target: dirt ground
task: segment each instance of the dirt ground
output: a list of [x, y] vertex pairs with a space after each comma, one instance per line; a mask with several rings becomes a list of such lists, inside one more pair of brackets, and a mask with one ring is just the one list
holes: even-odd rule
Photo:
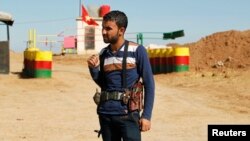
[[[92, 97], [97, 87], [90, 77], [86, 62], [87, 55], [77, 55], [53, 56], [52, 78], [46, 79], [38, 79], [24, 78], [20, 77], [23, 66], [23, 54], [11, 52], [10, 65], [10, 75], [0, 75], [0, 141], [99, 141], [101, 140], [94, 131], [99, 128], [96, 112], [96, 106], [93, 101]], [[143, 141], [182, 141], [186, 140], [199, 141], [207, 141], [207, 128], [208, 124], [250, 124], [250, 71], [248, 62], [244, 62], [240, 66], [231, 67], [223, 66], [219, 68], [208, 67], [208, 65], [196, 67], [194, 64], [189, 72], [163, 74], [155, 75], [156, 89], [156, 95], [152, 119], [152, 129], [142, 134]], [[194, 57], [198, 54], [190, 54]]]

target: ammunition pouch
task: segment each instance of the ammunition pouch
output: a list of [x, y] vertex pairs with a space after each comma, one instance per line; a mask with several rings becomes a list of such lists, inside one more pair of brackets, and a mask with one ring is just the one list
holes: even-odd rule
[[143, 108], [143, 83], [140, 81], [139, 81], [134, 84], [129, 92], [128, 110], [130, 111], [134, 111], [136, 110], [141, 111]]
[[101, 96], [101, 93], [97, 91], [99, 90], [97, 89], [96, 88], [96, 93], [94, 94], [93, 99], [96, 105], [99, 105]]

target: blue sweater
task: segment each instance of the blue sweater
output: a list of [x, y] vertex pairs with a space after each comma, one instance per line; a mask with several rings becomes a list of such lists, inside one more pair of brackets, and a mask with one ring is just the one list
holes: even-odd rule
[[[142, 78], [144, 85], [144, 109], [142, 113], [142, 118], [151, 119], [152, 112], [154, 100], [155, 91], [155, 87], [154, 80], [150, 63], [147, 54], [146, 49], [142, 46], [132, 42], [129, 42], [127, 57], [127, 62], [126, 66], [127, 70], [126, 72], [127, 86], [128, 88], [132, 86], [139, 78]], [[89, 68], [92, 77], [96, 84], [102, 88], [102, 90], [109, 91], [118, 91], [123, 92], [122, 83], [122, 63], [124, 51], [124, 43], [116, 53], [112, 53], [111, 49], [109, 46], [103, 49], [100, 54], [104, 53], [103, 54], [104, 60], [104, 64], [103, 68], [104, 72], [104, 76], [100, 76], [100, 67], [93, 68]], [[120, 101], [110, 100], [100, 104], [97, 109], [97, 113], [100, 114], [119, 115], [123, 115], [127, 114], [127, 106]]]

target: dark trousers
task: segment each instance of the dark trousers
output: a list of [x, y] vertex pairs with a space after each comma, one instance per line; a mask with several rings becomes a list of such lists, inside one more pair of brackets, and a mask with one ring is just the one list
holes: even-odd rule
[[99, 115], [99, 119], [101, 128], [101, 132], [103, 141], [141, 141], [141, 134], [139, 124], [139, 119], [140, 117], [139, 112], [133, 112], [126, 115], [119, 116], [109, 115]]

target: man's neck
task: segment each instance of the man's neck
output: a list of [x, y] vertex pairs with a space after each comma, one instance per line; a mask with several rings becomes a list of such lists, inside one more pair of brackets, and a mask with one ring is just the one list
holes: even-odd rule
[[113, 44], [111, 44], [112, 53], [113, 52], [117, 52], [122, 45], [124, 44], [125, 40], [126, 39], [120, 39], [122, 40], [118, 40], [117, 43]]

